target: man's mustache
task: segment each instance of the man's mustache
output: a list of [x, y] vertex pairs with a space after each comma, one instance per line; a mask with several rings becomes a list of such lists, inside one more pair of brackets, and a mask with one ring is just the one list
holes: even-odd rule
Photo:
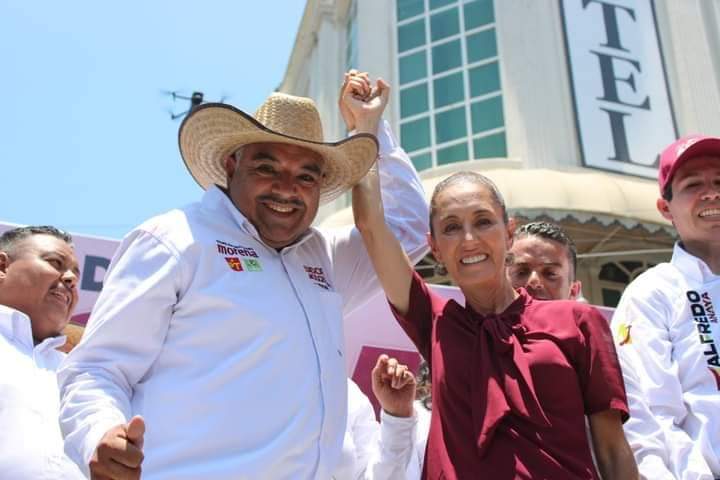
[[304, 208], [304, 204], [301, 200], [297, 199], [284, 199], [276, 196], [270, 195], [263, 195], [257, 198], [261, 201], [270, 201], [278, 204], [289, 205], [294, 206], [300, 208]]

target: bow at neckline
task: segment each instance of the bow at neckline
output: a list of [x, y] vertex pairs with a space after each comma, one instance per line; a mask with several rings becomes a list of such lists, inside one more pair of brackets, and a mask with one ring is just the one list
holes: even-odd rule
[[472, 380], [471, 390], [473, 409], [473, 424], [475, 428], [477, 447], [481, 458], [485, 455], [498, 426], [507, 415], [511, 414], [521, 417], [539, 427], [549, 427], [550, 423], [545, 414], [536, 395], [527, 359], [522, 346], [526, 341], [526, 330], [521, 321], [521, 316], [525, 306], [526, 294], [522, 293], [504, 312], [498, 314], [482, 315], [473, 311], [471, 307], [467, 307], [477, 322], [477, 326], [473, 351], [473, 360], [478, 369]]

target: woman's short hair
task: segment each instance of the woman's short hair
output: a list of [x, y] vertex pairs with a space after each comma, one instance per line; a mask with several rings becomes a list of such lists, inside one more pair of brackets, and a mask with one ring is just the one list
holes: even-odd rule
[[502, 213], [503, 221], [507, 226], [509, 219], [505, 202], [495, 183], [484, 175], [470, 171], [462, 171], [453, 174], [443, 180], [436, 185], [431, 198], [429, 219], [430, 225], [430, 233], [434, 236], [433, 225], [433, 219], [437, 209], [437, 196], [449, 187], [464, 183], [471, 183], [482, 187], [489, 191], [495, 203], [500, 209]]

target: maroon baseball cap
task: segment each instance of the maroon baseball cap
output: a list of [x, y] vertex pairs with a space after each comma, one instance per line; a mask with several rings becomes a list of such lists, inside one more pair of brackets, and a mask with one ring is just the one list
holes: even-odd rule
[[679, 167], [688, 160], [697, 156], [710, 155], [717, 156], [720, 162], [720, 138], [696, 134], [692, 134], [681, 138], [670, 145], [661, 153], [658, 176], [658, 179], [661, 195], [671, 182], [674, 175]]

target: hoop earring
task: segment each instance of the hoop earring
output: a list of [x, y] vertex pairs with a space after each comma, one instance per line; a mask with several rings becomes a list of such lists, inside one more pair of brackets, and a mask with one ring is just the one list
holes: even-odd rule
[[446, 266], [443, 263], [439, 262], [434, 265], [434, 272], [436, 276], [446, 276], [448, 273]]

